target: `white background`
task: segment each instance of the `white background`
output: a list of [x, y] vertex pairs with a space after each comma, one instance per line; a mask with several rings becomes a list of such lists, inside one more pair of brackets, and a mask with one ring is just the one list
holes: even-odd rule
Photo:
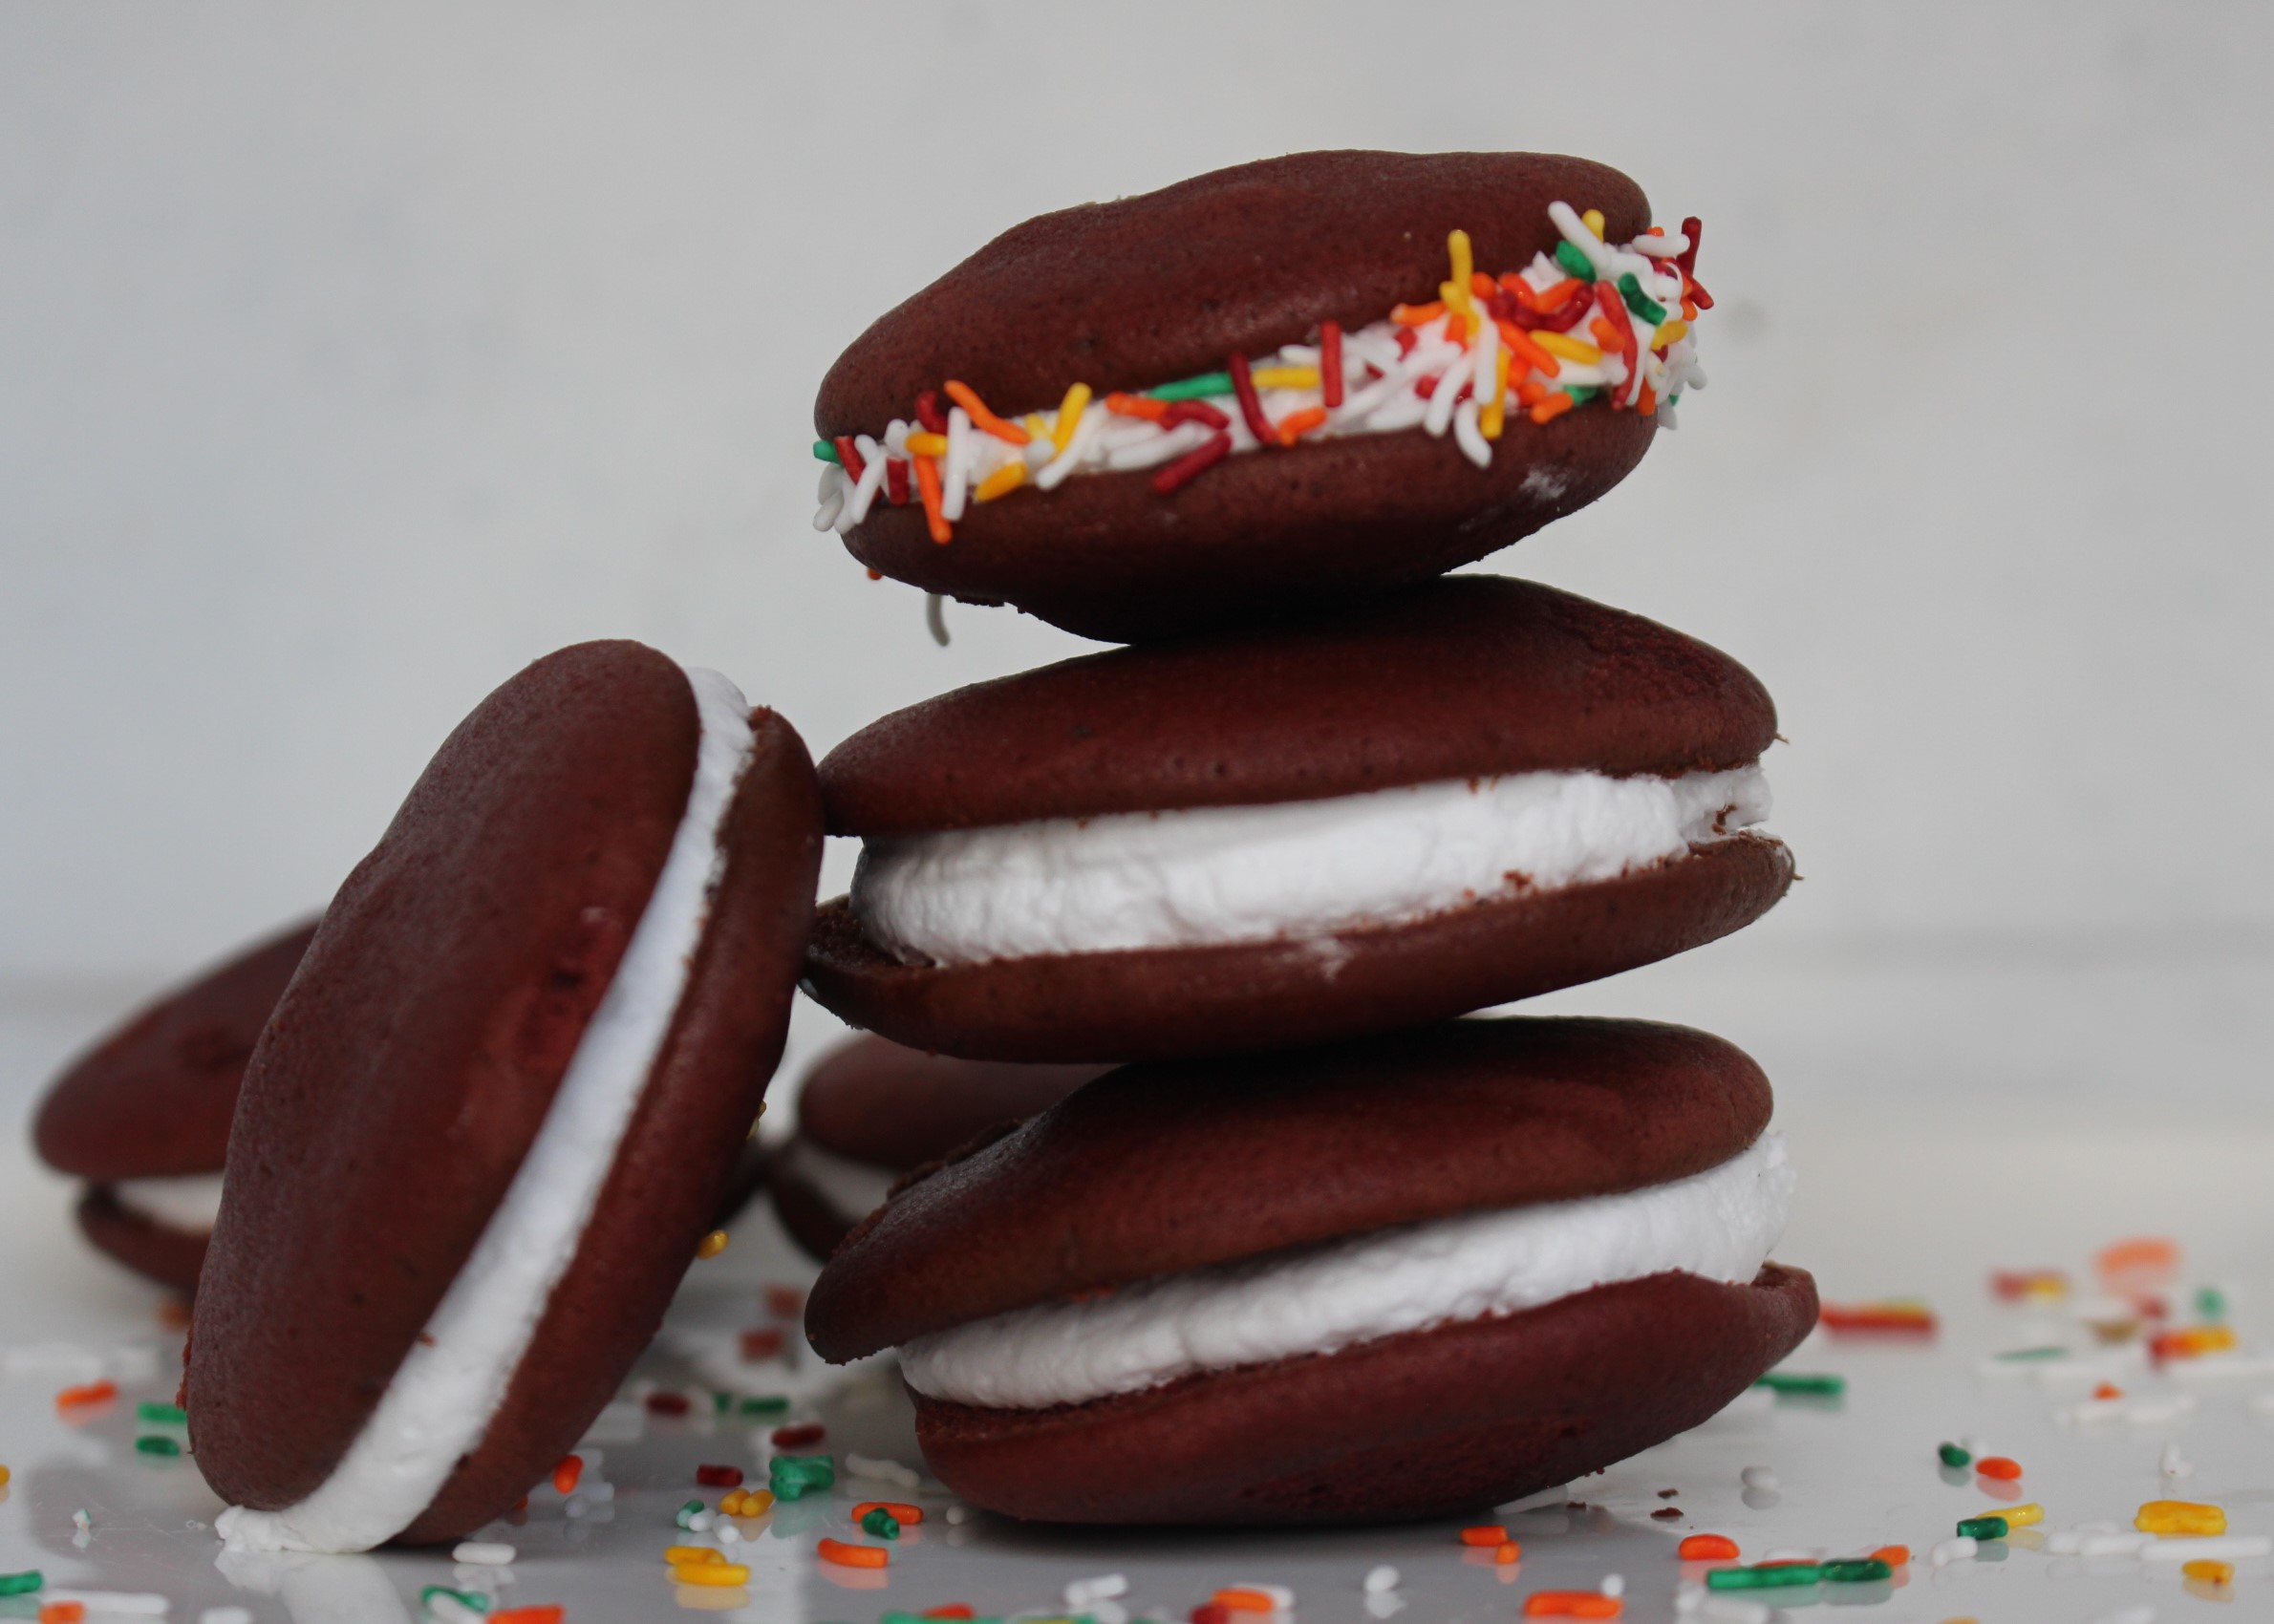
[[630, 634], [728, 673], [824, 749], [888, 708], [1083, 647], [1012, 612], [949, 609], [955, 647], [933, 648], [912, 589], [875, 583], [810, 527], [809, 403], [823, 370], [868, 321], [1020, 218], [1267, 154], [1324, 145], [1568, 149], [1626, 168], [1668, 220], [1704, 216], [1708, 390], [1612, 496], [1493, 562], [1664, 619], [1747, 660], [1777, 694], [1791, 744], [1770, 759], [1806, 884], [1741, 939], [1560, 1001], [1711, 1023], [1760, 1053], [1786, 1092], [2016, 1096], [2148, 1115], [2241, 1106], [2262, 1092], [2263, 994], [2274, 952], [2265, 393], [2274, 123], [2262, 86], [2274, 12], [2209, 7], [1253, 7], [1156, 3], [1136, 7], [16, 6], [0, 12], [0, 1002], [101, 1012], [329, 895], [455, 720], [525, 660], [577, 638]]

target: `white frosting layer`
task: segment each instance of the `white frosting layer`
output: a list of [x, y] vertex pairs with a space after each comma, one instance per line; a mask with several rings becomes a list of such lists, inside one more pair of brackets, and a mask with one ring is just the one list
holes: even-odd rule
[[823, 1149], [802, 1136], [789, 1141], [780, 1153], [782, 1177], [794, 1177], [811, 1186], [833, 1209], [851, 1221], [864, 1218], [884, 1205], [887, 1195], [899, 1174]]
[[1212, 944], [1327, 934], [1342, 929], [1405, 922], [1526, 887], [1541, 889], [1609, 878], [1665, 860], [1765, 820], [1770, 806], [1767, 780], [1758, 766], [1668, 778], [1556, 771], [1423, 784], [1315, 801], [1062, 819], [868, 842], [852, 885], [853, 908], [870, 937], [907, 961], [953, 965], [1032, 955]]
[[1363, 1235], [1315, 1248], [1138, 1282], [1101, 1299], [1043, 1303], [917, 1338], [898, 1349], [909, 1385], [933, 1398], [989, 1407], [1032, 1408], [1084, 1402], [1197, 1374], [1341, 1349], [1448, 1322], [1519, 1312], [1603, 1285], [1676, 1271], [1728, 1283], [1750, 1282], [1784, 1231], [1794, 1184], [1781, 1134], [1771, 1132], [1726, 1164], [1692, 1177], [1619, 1195], [1481, 1212]]
[[120, 1181], [110, 1186], [121, 1207], [162, 1227], [191, 1234], [209, 1235], [218, 1217], [222, 1196], [221, 1173]]
[[274, 1512], [231, 1506], [216, 1521], [217, 1531], [235, 1548], [338, 1552], [375, 1548], [404, 1528], [428, 1506], [461, 1458], [478, 1447], [579, 1244], [684, 990], [722, 862], [719, 829], [754, 746], [747, 703], [734, 685], [714, 672], [690, 669], [701, 727], [696, 773], [682, 821], [649, 901], [610, 986], [583, 1033], [549, 1111], [498, 1209], [359, 1434], [325, 1483], [300, 1503]]

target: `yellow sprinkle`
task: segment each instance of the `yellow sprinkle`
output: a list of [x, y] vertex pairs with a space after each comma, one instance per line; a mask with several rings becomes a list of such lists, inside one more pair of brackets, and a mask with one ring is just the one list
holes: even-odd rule
[[729, 1244], [729, 1236], [725, 1230], [712, 1230], [703, 1237], [697, 1247], [697, 1256], [700, 1259], [709, 1259], [724, 1251]]
[[1556, 357], [1589, 365], [1599, 364], [1603, 353], [1595, 346], [1571, 338], [1567, 335], [1543, 329], [1534, 331], [1529, 335], [1534, 343]]
[[1090, 386], [1077, 382], [1068, 389], [1049, 431], [1049, 437], [1059, 451], [1063, 452], [1076, 433], [1092, 396]]
[[2232, 1563], [2211, 1560], [2196, 1560], [2184, 1564], [2181, 1571], [2185, 1577], [2215, 1585], [2223, 1585], [2230, 1582], [2235, 1571]]
[[1318, 368], [1301, 366], [1279, 366], [1253, 369], [1252, 380], [1258, 389], [1306, 389], [1320, 387], [1321, 377]]
[[1023, 460], [1015, 459], [999, 467], [981, 481], [973, 491], [976, 501], [982, 502], [994, 501], [1024, 483], [1027, 476], [1027, 469]]
[[944, 435], [923, 432], [913, 432], [906, 437], [906, 448], [911, 456], [938, 458], [946, 456], [947, 440]]
[[2042, 1522], [2045, 1515], [2043, 1506], [2036, 1503], [2028, 1503], [2006, 1507], [2002, 1507], [1977, 1513], [1977, 1516], [1998, 1517], [2006, 1521], [2009, 1528], [2026, 1527]]
[[1448, 244], [1451, 269], [1450, 277], [1443, 289], [1448, 306], [1465, 314], [1470, 313], [1472, 306], [1471, 279], [1474, 267], [1470, 239], [1465, 230], [1455, 229], [1448, 234]]
[[2227, 1530], [2227, 1521], [2223, 1509], [2214, 1505], [2163, 1500], [2143, 1503], [2135, 1516], [2135, 1527], [2139, 1531], [2157, 1534], [2200, 1535], [2221, 1535]]
[[1047, 419], [1041, 413], [1027, 413], [1022, 420], [1032, 438], [1045, 438], [1049, 437], [1049, 424]]
[[0, 1487], [5, 1487], [11, 1480], [11, 1473], [9, 1467], [0, 1464]]
[[1605, 217], [1600, 210], [1591, 208], [1583, 213], [1580, 217], [1582, 223], [1599, 242], [1603, 239], [1606, 226]]
[[1663, 348], [1685, 336], [1688, 331], [1688, 322], [1680, 318], [1674, 318], [1662, 324], [1653, 334], [1647, 347], [1653, 349]]
[[721, 1553], [715, 1549], [683, 1545], [676, 1545], [667, 1548], [663, 1559], [676, 1566], [692, 1563], [702, 1564], [724, 1561]]
[[742, 1509], [735, 1514], [745, 1517], [752, 1518], [765, 1515], [771, 1508], [776, 1499], [772, 1491], [763, 1489], [750, 1489], [742, 1492], [740, 1502]]
[[1505, 419], [1505, 399], [1511, 368], [1509, 352], [1504, 346], [1495, 352], [1495, 384], [1481, 407], [1479, 415], [1479, 432], [1488, 442], [1498, 439], [1503, 430]]
[[746, 1566], [718, 1560], [706, 1563], [686, 1563], [674, 1567], [674, 1575], [681, 1584], [722, 1588], [741, 1585], [747, 1580], [750, 1571]]

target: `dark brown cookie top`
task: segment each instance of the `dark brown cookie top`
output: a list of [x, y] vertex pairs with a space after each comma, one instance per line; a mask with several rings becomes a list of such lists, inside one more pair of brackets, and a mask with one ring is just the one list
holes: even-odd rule
[[984, 1129], [1038, 1114], [1109, 1068], [1093, 1064], [1041, 1064], [961, 1059], [911, 1048], [871, 1034], [860, 1034], [837, 1045], [809, 1072], [797, 1104], [800, 1135], [821, 1149], [886, 1170], [906, 1171], [957, 1150]]
[[1758, 679], [1729, 657], [1663, 625], [1529, 581], [1463, 575], [1430, 582], [1368, 609], [1290, 626], [1105, 652], [954, 691], [888, 716], [844, 740], [820, 765], [830, 832], [873, 837], [1110, 813], [1319, 799], [1412, 783], [1552, 769], [1665, 774], [1730, 768], [1755, 760], [1774, 737], [1775, 706]]
[[1649, 1022], [1577, 1018], [1461, 1020], [1346, 1045], [1213, 1060], [1132, 1065], [1107, 1075], [1020, 1128], [909, 1185], [843, 1245], [807, 1299], [806, 1333], [823, 1357], [841, 1362], [952, 1326], [1034, 1304], [1337, 1237], [1470, 1211], [1618, 1193], [1704, 1172], [1744, 1150], [1769, 1122], [1769, 1081], [1741, 1050], [1702, 1031]]
[[911, 417], [916, 395], [955, 377], [1006, 414], [1054, 407], [1071, 383], [1134, 391], [1220, 368], [1232, 353], [1254, 356], [1305, 338], [1324, 319], [1354, 328], [1384, 318], [1396, 303], [1435, 299], [1449, 231], [1469, 232], [1479, 267], [1516, 270], [1559, 240], [1546, 209], [1555, 200], [1604, 212], [1607, 241], [1626, 242], [1650, 224], [1647, 200], [1624, 174], [1586, 160], [1545, 154], [1328, 151], [1297, 154], [1220, 170], [1148, 194], [1046, 214], [1014, 227], [872, 324], [829, 369], [815, 403], [815, 425], [821, 436], [881, 432], [892, 417]]
[[298, 966], [316, 927], [309, 921], [267, 938], [159, 997], [78, 1058], [54, 1083], [33, 1127], [36, 1151], [53, 1167], [98, 1182], [211, 1173], [222, 1168], [241, 1079], [261, 1030]]

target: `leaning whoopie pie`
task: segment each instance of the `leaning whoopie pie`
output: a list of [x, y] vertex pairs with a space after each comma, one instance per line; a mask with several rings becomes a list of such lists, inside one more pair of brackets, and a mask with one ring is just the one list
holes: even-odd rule
[[642, 1351], [716, 1211], [781, 1049], [817, 874], [821, 819], [810, 761], [793, 729], [713, 673], [687, 670], [635, 642], [580, 644], [539, 661], [496, 690], [444, 742], [381, 839], [336, 895], [249, 1061], [229, 1148], [224, 1198], [195, 1310], [184, 1400], [198, 1465], [231, 1506], [216, 1527], [233, 1545], [331, 1550], [450, 1539], [505, 1511], [569, 1451]]
[[1783, 1231], [1792, 1185], [1765, 1077], [1742, 1052], [1704, 1032], [1622, 1019], [1463, 1020], [1348, 1045], [1114, 1071], [1017, 1130], [908, 1184], [837, 1252], [807, 1299], [808, 1339], [832, 1362], [896, 1347], [927, 1463], [968, 1503], [1027, 1519], [1106, 1523], [1310, 1523], [1435, 1517], [1502, 1502], [1599, 1468], [1707, 1419], [1798, 1342], [1816, 1316], [1811, 1277], [1765, 1261]]
[[1633, 469], [1684, 390], [1702, 385], [1689, 326], [1713, 302], [1693, 277], [1700, 227], [1653, 228], [1643, 193], [1617, 170], [1578, 159], [1533, 153], [1304, 153], [1218, 171], [1150, 194], [1048, 214], [1012, 229], [874, 323], [831, 367], [814, 407], [823, 474], [816, 527], [838, 529], [852, 555], [881, 574], [974, 602], [1006, 602], [1087, 637], [1135, 641], [1285, 612], [1294, 605], [1422, 580], [1501, 548], [1595, 500]]
[[81, 1229], [97, 1247], [135, 1271], [186, 1294], [194, 1291], [219, 1205], [227, 1139], [243, 1074], [256, 1039], [298, 964], [316, 927], [308, 921], [262, 941], [158, 998], [75, 1060], [54, 1083], [34, 1123], [34, 1147], [48, 1165], [88, 1182], [76, 1210]]
[[1600, 977], [1694, 946], [1744, 926], [1778, 900], [1793, 873], [1786, 846], [1750, 831], [1769, 807], [1759, 759], [1775, 735], [1774, 707], [1758, 680], [1725, 654], [1645, 619], [1529, 582], [1466, 575], [1425, 584], [1376, 609], [1313, 623], [1103, 652], [943, 694], [883, 718], [840, 744], [820, 768], [831, 831], [866, 843], [850, 894], [822, 908], [807, 969], [815, 995], [849, 1022], [916, 1047], [977, 1058], [1041, 1060], [1160, 1059], [1287, 1045], [1391, 1030]]
[[825, 1261], [852, 1228], [883, 1203], [896, 1180], [955, 1152], [990, 1128], [1034, 1116], [1102, 1072], [1097, 1065], [1040, 1065], [966, 1060], [922, 1052], [864, 1033], [834, 1046], [808, 1073], [798, 1095], [795, 1132], [771, 1158], [766, 1179], [776, 1213], [792, 1238], [810, 1254]]

